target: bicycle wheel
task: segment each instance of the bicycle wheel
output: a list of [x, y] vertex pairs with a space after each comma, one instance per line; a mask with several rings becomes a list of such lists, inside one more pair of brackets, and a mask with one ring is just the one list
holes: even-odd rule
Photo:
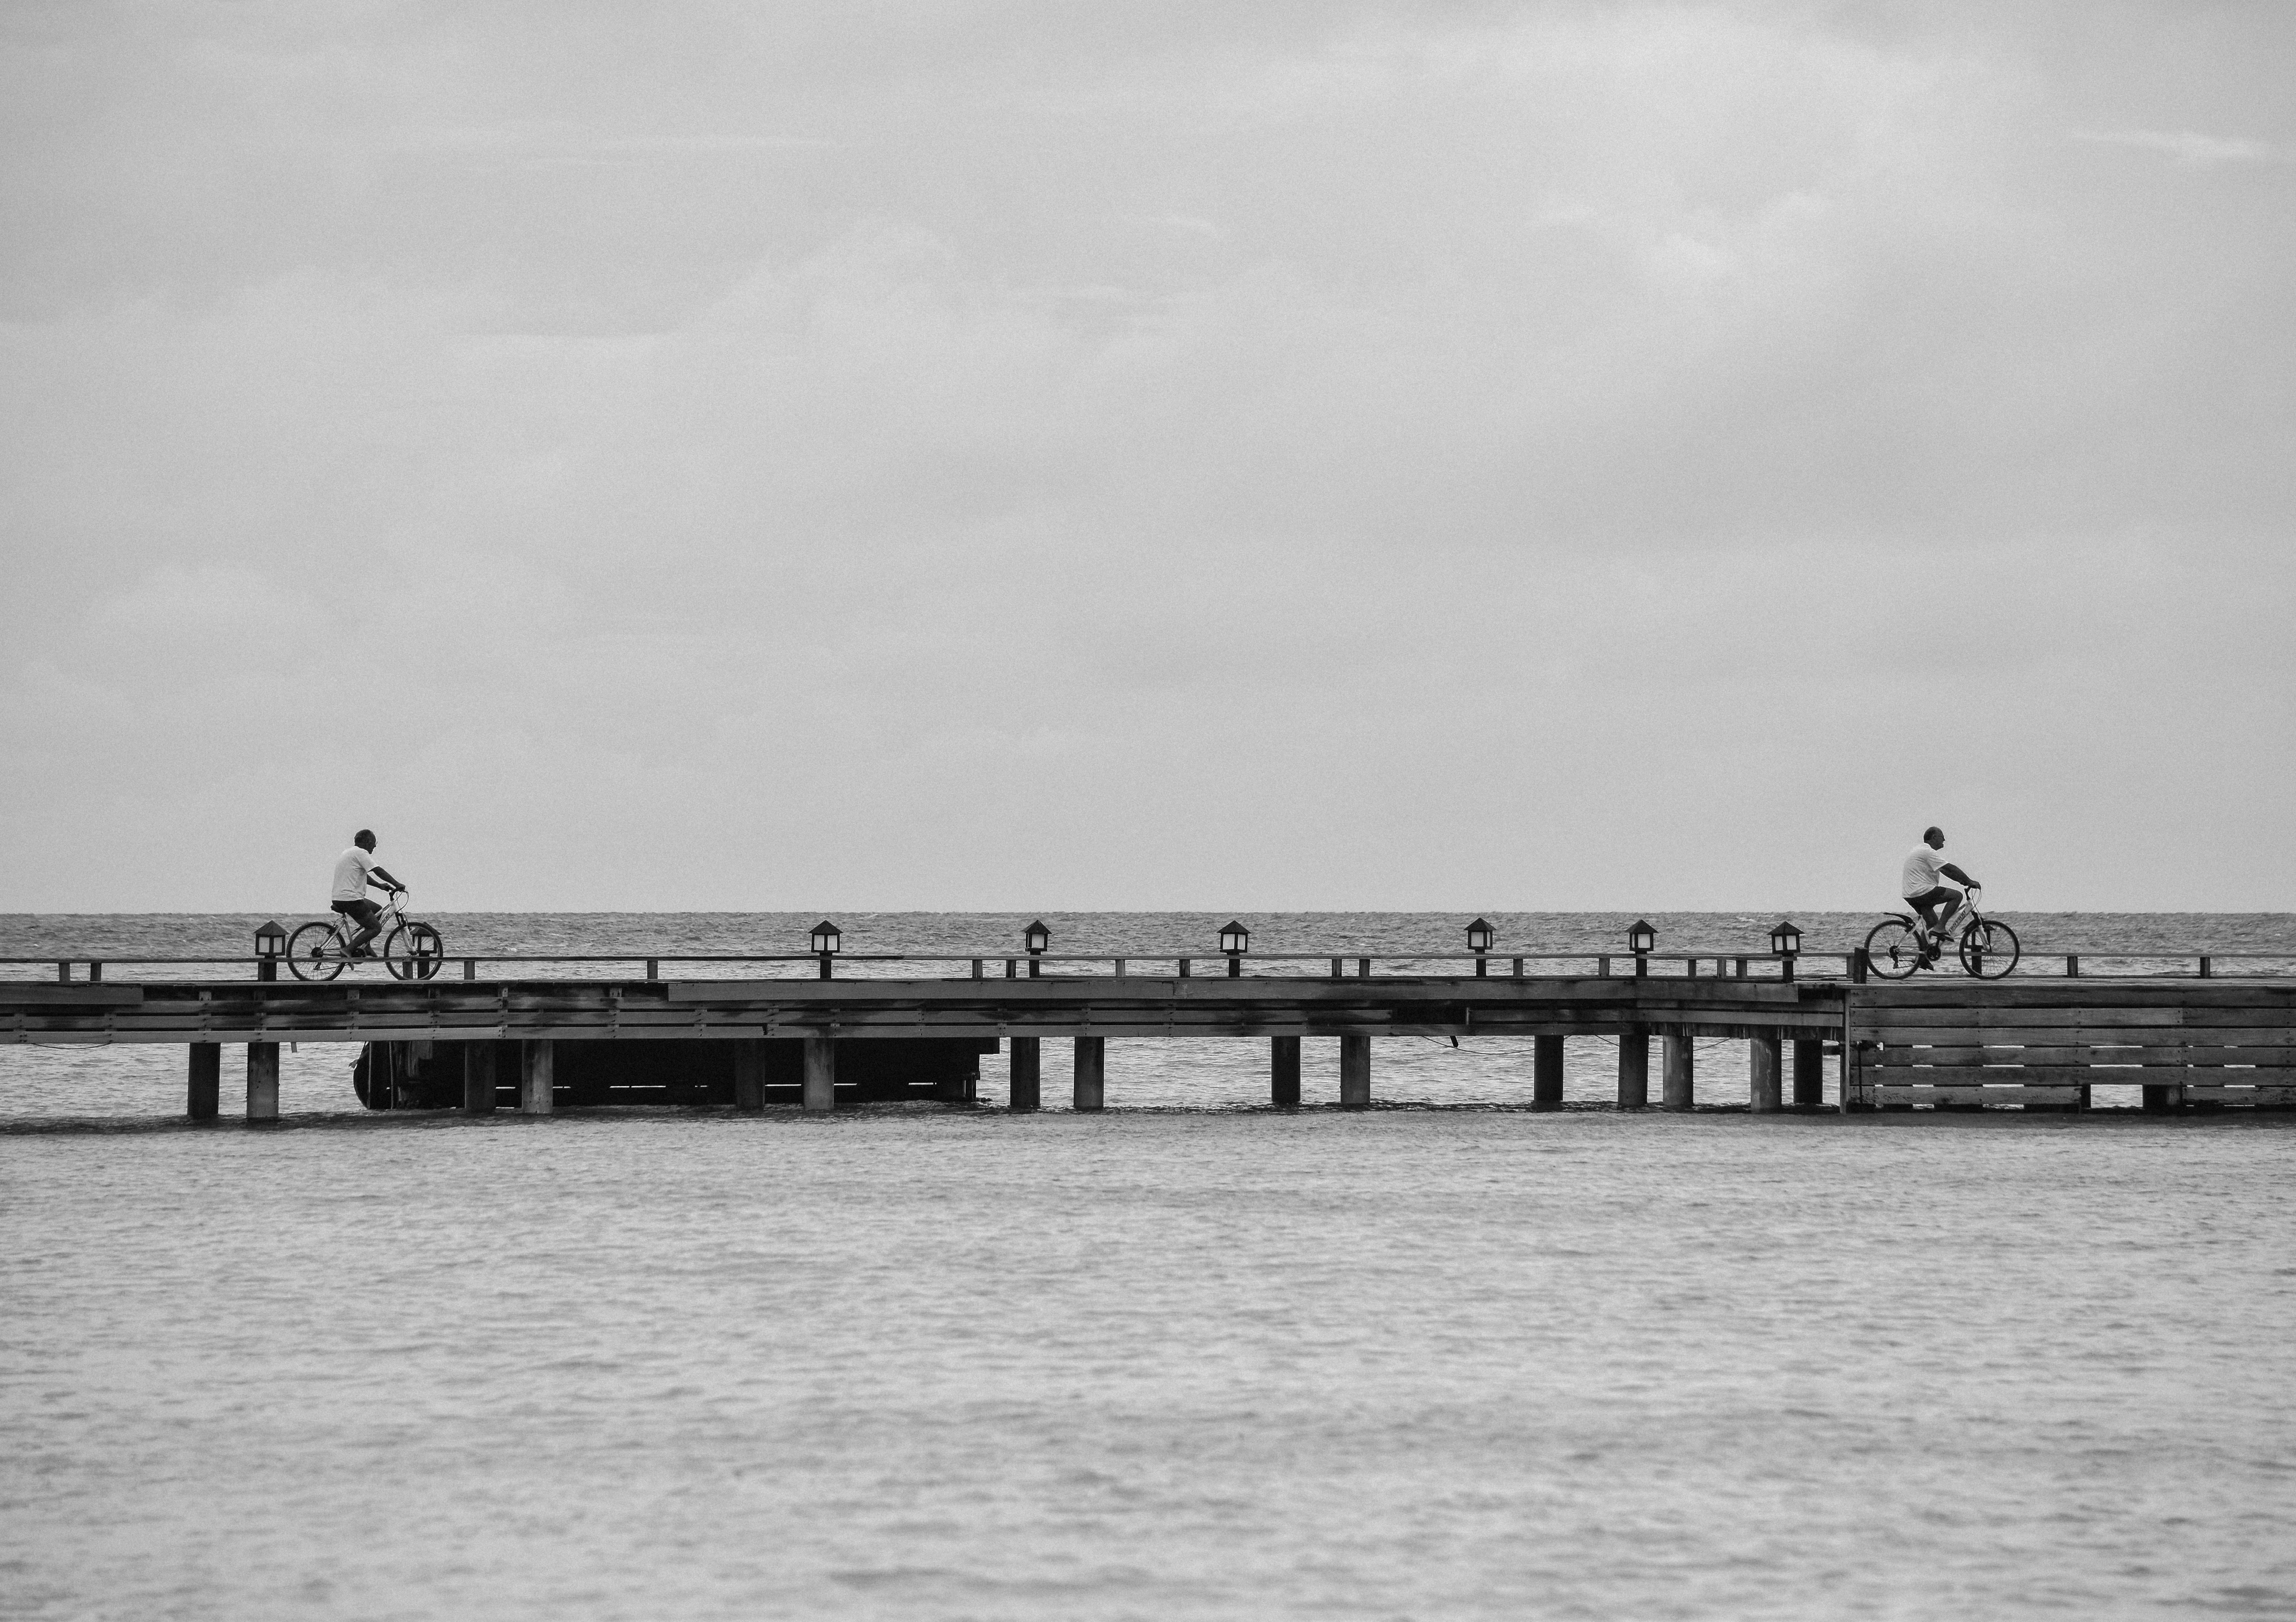
[[1902, 979], [1909, 976], [1923, 964], [1923, 950], [1913, 927], [1903, 919], [1891, 918], [1873, 927], [1864, 943], [1871, 973], [1885, 979]]
[[1997, 980], [2012, 972], [2019, 960], [2021, 947], [2017, 937], [2009, 926], [1994, 919], [1980, 919], [1972, 924], [1963, 934], [1960, 948], [1961, 963], [1972, 976]]
[[325, 982], [336, 978], [342, 971], [346, 961], [335, 927], [331, 924], [314, 921], [299, 926], [290, 937], [287, 956], [291, 974], [299, 980]]
[[388, 971], [396, 978], [411, 981], [434, 978], [443, 960], [443, 942], [438, 931], [427, 923], [412, 922], [392, 931], [385, 944], [383, 953]]

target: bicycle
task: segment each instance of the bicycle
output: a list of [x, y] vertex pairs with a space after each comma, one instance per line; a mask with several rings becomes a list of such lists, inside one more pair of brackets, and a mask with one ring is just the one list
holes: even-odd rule
[[[436, 976], [445, 958], [442, 936], [430, 924], [406, 918], [404, 890], [392, 892], [382, 906], [388, 932], [382, 935], [381, 961], [393, 978], [408, 981], [430, 979]], [[373, 960], [372, 956], [354, 956], [350, 951], [354, 925], [348, 916], [338, 914], [329, 920], [308, 922], [298, 927], [290, 939], [287, 956], [291, 971], [299, 981], [332, 981], [352, 964]]]
[[[1933, 967], [1942, 955], [1943, 940], [1931, 936], [1913, 913], [1892, 914], [1870, 931], [1864, 946], [1870, 972], [1886, 979], [1904, 979], [1922, 968]], [[2013, 971], [2021, 949], [2014, 931], [2004, 922], [1984, 917], [1978, 908], [1982, 886], [1971, 886], [1956, 918], [1966, 920], [1961, 930], [1958, 954], [1965, 973], [1981, 979], [1998, 979]]]

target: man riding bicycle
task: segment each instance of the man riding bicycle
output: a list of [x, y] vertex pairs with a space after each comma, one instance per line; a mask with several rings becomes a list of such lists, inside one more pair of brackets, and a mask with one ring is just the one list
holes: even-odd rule
[[381, 907], [365, 896], [370, 885], [395, 894], [406, 888], [373, 859], [377, 838], [371, 829], [360, 829], [355, 836], [354, 844], [339, 857], [334, 874], [332, 910], [353, 920], [357, 926], [350, 939], [349, 952], [354, 957], [372, 957], [368, 944], [381, 931], [383, 916]]
[[1941, 852], [1947, 840], [1940, 828], [1933, 826], [1925, 830], [1922, 844], [1906, 858], [1902, 870], [1901, 893], [1906, 903], [1918, 913], [1931, 942], [1940, 943], [1948, 938], [1951, 923], [1964, 903], [1964, 893], [1939, 882], [1945, 877], [1974, 890], [1982, 886], [1958, 867], [1944, 860]]

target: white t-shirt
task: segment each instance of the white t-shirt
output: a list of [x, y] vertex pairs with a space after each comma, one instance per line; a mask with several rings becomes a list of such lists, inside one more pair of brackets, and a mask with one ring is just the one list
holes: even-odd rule
[[1925, 843], [1918, 845], [1906, 860], [1901, 876], [1901, 895], [1908, 899], [1923, 894], [1940, 885], [1940, 870], [1949, 860], [1941, 850], [1934, 850]]
[[369, 871], [377, 865], [377, 860], [372, 853], [356, 844], [346, 850], [339, 859], [334, 871], [332, 901], [355, 902], [365, 898]]

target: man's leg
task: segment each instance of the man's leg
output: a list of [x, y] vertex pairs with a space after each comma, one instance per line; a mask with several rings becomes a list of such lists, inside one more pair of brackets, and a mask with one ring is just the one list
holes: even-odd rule
[[1942, 902], [1936, 927], [1940, 938], [1945, 937], [1965, 899], [1960, 892], [1949, 889], [1942, 889]]
[[362, 900], [351, 916], [357, 926], [353, 934], [350, 950], [354, 955], [363, 955], [369, 944], [380, 932], [382, 916], [381, 907], [370, 900]]

